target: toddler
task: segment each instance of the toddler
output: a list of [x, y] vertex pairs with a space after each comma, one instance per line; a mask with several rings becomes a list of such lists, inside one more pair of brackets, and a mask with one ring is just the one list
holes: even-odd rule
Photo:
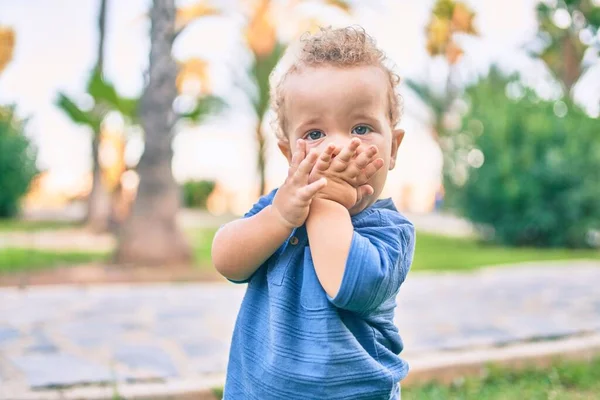
[[225, 400], [360, 399], [400, 399], [400, 382], [408, 373], [408, 364], [399, 357], [403, 344], [393, 320], [396, 296], [412, 262], [415, 240], [414, 226], [397, 211], [391, 199], [377, 200], [382, 191], [388, 171], [395, 167], [397, 151], [405, 133], [396, 127], [400, 117], [400, 100], [395, 91], [399, 79], [387, 66], [384, 54], [361, 28], [350, 27], [341, 29], [324, 29], [289, 49], [279, 66], [291, 60], [280, 78], [271, 77], [272, 106], [277, 116], [278, 147], [289, 162], [288, 176], [280, 187], [260, 199], [244, 217], [223, 226], [214, 237], [212, 255], [215, 268], [230, 281], [249, 284], [234, 329], [224, 392]]

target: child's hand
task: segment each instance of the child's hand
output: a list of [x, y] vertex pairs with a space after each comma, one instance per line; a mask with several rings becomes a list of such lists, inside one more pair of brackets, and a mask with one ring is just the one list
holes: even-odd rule
[[374, 145], [364, 149], [360, 148], [361, 140], [354, 139], [334, 157], [335, 146], [331, 143], [320, 156], [310, 176], [309, 183], [325, 177], [327, 181], [327, 187], [318, 193], [317, 197], [335, 201], [343, 205], [348, 209], [352, 207], [365, 196], [373, 193], [373, 188], [366, 183], [383, 165], [383, 159], [377, 157], [377, 149]]
[[272, 207], [275, 212], [279, 214], [283, 223], [290, 228], [300, 227], [304, 223], [308, 216], [310, 203], [317, 193], [327, 185], [327, 180], [323, 177], [315, 179], [309, 183], [309, 176], [311, 171], [319, 158], [319, 153], [312, 151], [307, 156], [305, 143], [302, 139], [298, 141], [297, 151], [293, 154], [292, 159], [286, 180], [277, 192], [273, 200]]

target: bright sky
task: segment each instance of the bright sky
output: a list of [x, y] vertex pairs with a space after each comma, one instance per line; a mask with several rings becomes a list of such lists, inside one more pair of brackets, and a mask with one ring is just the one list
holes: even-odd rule
[[[98, 1], [64, 0], [0, 0], [0, 24], [12, 26], [17, 32], [15, 57], [0, 78], [0, 103], [16, 102], [20, 116], [29, 117], [28, 132], [39, 146], [39, 167], [50, 169], [60, 183], [66, 185], [79, 179], [90, 167], [90, 134], [86, 128], [74, 125], [53, 103], [59, 89], [77, 97], [83, 92], [87, 76], [95, 61]], [[211, 18], [189, 28], [175, 44], [176, 57], [200, 56], [214, 62], [211, 70], [214, 90], [228, 99], [232, 105], [227, 113], [198, 128], [184, 129], [175, 142], [174, 172], [178, 180], [195, 177], [215, 178], [232, 187], [246, 188], [256, 183], [253, 131], [254, 118], [244, 98], [232, 83], [232, 72], [242, 78], [244, 61], [239, 32], [240, 17], [234, 18]], [[462, 63], [462, 70], [466, 77], [482, 71], [494, 60], [507, 68], [523, 70], [531, 81], [543, 80], [545, 76], [539, 62], [528, 59], [521, 47], [535, 34], [534, 0], [470, 0], [477, 13], [476, 23], [482, 37], [464, 42], [467, 54]], [[423, 33], [432, 1], [379, 0], [362, 3], [370, 6], [358, 8], [354, 20], [335, 13], [328, 14], [335, 25], [357, 23], [363, 25], [396, 64], [401, 76], [415, 78], [425, 76], [427, 62]], [[106, 47], [106, 74], [123, 94], [134, 96], [140, 93], [142, 86], [142, 74], [147, 64], [149, 46], [147, 12], [150, 0], [109, 1], [108, 32]], [[399, 166], [389, 179], [393, 181], [434, 182], [438, 179], [440, 166], [439, 152], [428, 136], [427, 128], [414, 117], [424, 115], [425, 111], [414, 97], [405, 90], [405, 116], [402, 125], [408, 133], [401, 149]], [[597, 110], [600, 81], [597, 72], [580, 85], [576, 94]], [[270, 149], [269, 179], [276, 185], [285, 174], [286, 165], [273, 140]], [[233, 9], [236, 0], [220, 1]], [[318, 8], [308, 6], [303, 12], [314, 12]]]

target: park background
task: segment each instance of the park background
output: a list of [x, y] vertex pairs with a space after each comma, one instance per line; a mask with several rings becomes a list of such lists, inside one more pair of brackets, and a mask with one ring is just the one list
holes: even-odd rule
[[[600, 366], [594, 352], [599, 348], [600, 298], [590, 283], [600, 278], [600, 2], [595, 0], [461, 1], [225, 0], [220, 1], [0, 0], [0, 286], [0, 394], [9, 399], [87, 388], [119, 397], [153, 383], [156, 392], [178, 382], [180, 393], [221, 386], [231, 330], [243, 288], [229, 285], [212, 269], [209, 246], [218, 226], [246, 212], [260, 195], [278, 186], [286, 175], [286, 161], [277, 149], [268, 108], [268, 76], [288, 43], [323, 26], [361, 25], [378, 42], [400, 74], [404, 111], [400, 125], [407, 133], [384, 191], [417, 226], [417, 249], [411, 274], [400, 293], [397, 323], [405, 335], [406, 355], [416, 368], [407, 398], [509, 398], [528, 392], [531, 398], [593, 398], [599, 391]], [[522, 371], [523, 357], [546, 369]], [[512, 358], [496, 353], [512, 347]], [[162, 62], [168, 69], [152, 69]], [[466, 368], [449, 368], [449, 362]]]

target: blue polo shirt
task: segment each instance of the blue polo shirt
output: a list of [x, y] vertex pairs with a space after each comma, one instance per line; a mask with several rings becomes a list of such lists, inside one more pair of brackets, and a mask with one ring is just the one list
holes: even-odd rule
[[[282, 246], [247, 280], [248, 286], [237, 319], [232, 339], [224, 393], [225, 400], [361, 399], [384, 400], [399, 398], [397, 383], [408, 374], [408, 364], [397, 355], [403, 350], [403, 343], [393, 322], [396, 295], [410, 268], [415, 247], [415, 233], [413, 225], [397, 211], [390, 198], [379, 201], [351, 218], [354, 230], [347, 263], [339, 292], [334, 299], [328, 296], [320, 284], [315, 271], [305, 226], [296, 228]], [[245, 217], [252, 216], [271, 204], [276, 190], [258, 200]]]

